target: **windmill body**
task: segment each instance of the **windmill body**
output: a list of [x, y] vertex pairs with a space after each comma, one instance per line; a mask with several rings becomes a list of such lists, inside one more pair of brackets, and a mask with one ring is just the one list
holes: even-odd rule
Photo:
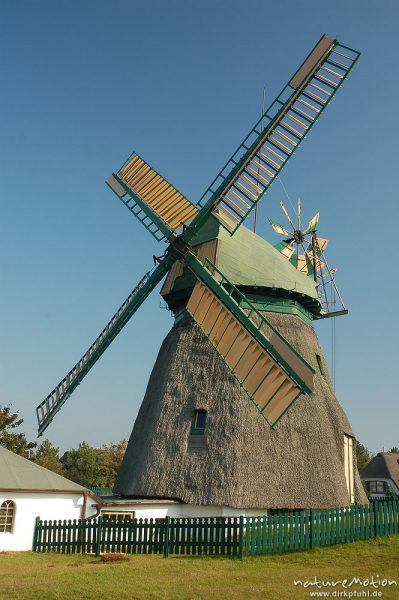
[[[313, 397], [303, 396], [290, 409], [274, 430], [266, 427], [258, 412], [201, 329], [183, 309], [194, 283], [187, 272], [171, 273], [161, 292], [178, 317], [162, 345], [141, 406], [116, 483], [115, 492], [124, 496], [174, 498], [189, 504], [188, 514], [195, 516], [206, 506], [213, 506], [216, 514], [234, 514], [234, 509], [257, 512], [272, 509], [294, 509], [338, 506], [366, 500], [355, 465], [351, 481], [347, 476], [345, 442], [354, 437], [350, 425], [334, 394], [325, 359], [312, 324], [318, 301], [314, 282], [298, 270], [267, 242], [247, 229], [242, 227], [233, 238], [214, 222], [203, 230], [195, 241], [197, 253], [215, 262], [262, 312], [315, 369], [315, 392]], [[195, 432], [195, 418], [202, 411], [206, 416], [204, 430]]]
[[[41, 436], [65, 402], [152, 291], [166, 277], [161, 293], [176, 317], [174, 326], [161, 346], [114, 490], [124, 496], [178, 499], [191, 508], [217, 507], [221, 510], [257, 510], [335, 506], [365, 500], [353, 458], [353, 433], [332, 389], [327, 366], [312, 326], [313, 319], [334, 315], [319, 299], [317, 276], [310, 278], [303, 273], [302, 264], [316, 273], [324, 260], [321, 245], [314, 241], [311, 256], [292, 262], [289, 243], [278, 250], [241, 226], [305, 138], [357, 62], [360, 53], [342, 45], [333, 37], [323, 36], [233, 154], [195, 205], [135, 152], [107, 181], [108, 186], [156, 240], [168, 243], [165, 253], [154, 259], [154, 267], [144, 275], [84, 355], [36, 408]], [[302, 242], [294, 231], [295, 243]]]

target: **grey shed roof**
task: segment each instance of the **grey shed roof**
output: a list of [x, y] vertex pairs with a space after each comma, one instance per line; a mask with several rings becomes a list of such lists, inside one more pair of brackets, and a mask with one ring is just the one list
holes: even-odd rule
[[10, 451], [2, 446], [0, 446], [0, 490], [25, 491], [74, 492], [91, 492], [82, 486], [67, 479]]
[[361, 479], [367, 479], [371, 478], [374, 479], [378, 478], [391, 479], [399, 488], [399, 453], [379, 453], [375, 455], [361, 472]]

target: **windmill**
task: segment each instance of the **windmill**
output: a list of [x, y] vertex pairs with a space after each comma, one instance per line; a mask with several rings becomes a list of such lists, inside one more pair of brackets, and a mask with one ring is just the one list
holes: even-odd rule
[[[312, 277], [318, 286], [318, 293], [322, 307], [320, 318], [332, 317], [347, 314], [348, 310], [346, 309], [335, 281], [336, 269], [331, 269], [328, 264], [324, 253], [330, 241], [317, 235], [317, 231], [320, 215], [318, 211], [303, 230], [301, 222], [301, 201], [298, 197], [297, 212], [297, 224], [295, 224], [281, 200], [280, 206], [289, 224], [289, 229], [271, 219], [268, 219], [274, 231], [279, 234], [285, 236], [284, 240], [275, 245], [276, 249], [284, 256], [300, 271]], [[341, 310], [331, 310], [331, 305], [336, 305], [335, 295], [339, 298], [341, 305]], [[332, 288], [333, 294], [329, 294], [329, 288]]]
[[[154, 257], [154, 266], [140, 281], [85, 354], [37, 408], [40, 435], [102, 354], [160, 281], [167, 275], [162, 291], [179, 321], [195, 323], [196, 333], [217, 351], [211, 355], [207, 349], [204, 355], [220, 373], [221, 378], [230, 378], [254, 404], [264, 432], [264, 424], [259, 415], [273, 428], [301, 395], [313, 396], [315, 369], [272, 323], [245, 292], [245, 286], [237, 285], [221, 267], [216, 253], [209, 252], [209, 231], [216, 228], [218, 233], [211, 233], [214, 237], [223, 236], [225, 241], [245, 239], [247, 229], [241, 226], [311, 129], [344, 81], [358, 59], [358, 52], [342, 45], [335, 39], [323, 35], [290, 80], [245, 138], [196, 204], [191, 202], [137, 153], [133, 153], [121, 167], [107, 179], [107, 184], [122, 202], [158, 241], [166, 241], [168, 245], [161, 257]], [[193, 423], [193, 447], [201, 447], [205, 411], [197, 409]], [[301, 293], [317, 318], [322, 310], [317, 296], [307, 283], [299, 282], [308, 293]], [[144, 443], [143, 451], [147, 451], [155, 438], [157, 426], [154, 414], [145, 431], [152, 439]], [[130, 458], [126, 455], [119, 479], [123, 479], [129, 467]], [[148, 456], [140, 458], [136, 452], [136, 465], [148, 465]], [[177, 430], [177, 422], [170, 419], [164, 431]], [[172, 497], [181, 497], [184, 493], [176, 492]], [[273, 261], [278, 255], [273, 248]], [[157, 496], [160, 492], [143, 493]]]

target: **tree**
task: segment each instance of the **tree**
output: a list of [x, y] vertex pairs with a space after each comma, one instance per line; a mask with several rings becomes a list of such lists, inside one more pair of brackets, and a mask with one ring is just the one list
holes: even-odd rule
[[127, 440], [123, 438], [119, 443], [115, 444], [103, 445], [101, 449], [103, 455], [102, 474], [103, 487], [113, 487], [115, 482], [116, 476], [120, 466], [127, 447]]
[[103, 455], [100, 449], [92, 447], [85, 442], [81, 442], [78, 449], [73, 449], [65, 453], [61, 459], [64, 469], [64, 476], [83, 486], [88, 486], [103, 487], [102, 470]]
[[63, 465], [60, 460], [59, 453], [59, 448], [53, 446], [51, 442], [46, 438], [39, 446], [34, 454], [31, 458], [35, 463], [52, 471], [58, 474], [63, 475]]
[[399, 448], [397, 447], [393, 447], [387, 451], [390, 453], [399, 453]]
[[64, 476], [84, 486], [99, 487], [113, 487], [116, 477], [116, 475], [122, 461], [127, 445], [127, 441], [123, 439], [117, 444], [105, 444], [100, 448], [95, 448], [84, 442], [79, 445], [78, 449], [73, 449], [65, 453], [61, 459]]
[[367, 464], [370, 461], [371, 455], [370, 451], [362, 444], [358, 441], [356, 439], [356, 446], [355, 444], [356, 451], [356, 455], [358, 470], [361, 471]]
[[30, 450], [36, 447], [36, 443], [27, 441], [25, 433], [15, 431], [24, 422], [22, 418], [19, 418], [18, 412], [14, 413], [11, 411], [11, 404], [7, 406], [0, 406], [0, 444], [6, 448], [26, 458], [29, 458]]

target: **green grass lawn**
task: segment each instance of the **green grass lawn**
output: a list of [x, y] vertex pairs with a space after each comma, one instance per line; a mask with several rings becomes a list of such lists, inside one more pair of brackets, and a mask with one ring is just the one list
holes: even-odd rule
[[[162, 556], [133, 555], [124, 563], [104, 563], [92, 556], [22, 553], [0, 553], [0, 600], [37, 600], [83, 600], [87, 599], [106, 600], [164, 599], [183, 600], [214, 598], [220, 600], [251, 599], [278, 600], [288, 598], [311, 598], [309, 592], [317, 588], [304, 589], [294, 586], [294, 580], [314, 580], [315, 576], [320, 580], [333, 581], [346, 579], [379, 577], [399, 581], [399, 536], [391, 536], [297, 553], [238, 559], [202, 557], [172, 556], [165, 560]], [[380, 588], [384, 600], [399, 599], [399, 586]], [[354, 584], [348, 591], [369, 589], [371, 598], [375, 588], [364, 588]], [[342, 587], [322, 589], [337, 590], [343, 591]]]

